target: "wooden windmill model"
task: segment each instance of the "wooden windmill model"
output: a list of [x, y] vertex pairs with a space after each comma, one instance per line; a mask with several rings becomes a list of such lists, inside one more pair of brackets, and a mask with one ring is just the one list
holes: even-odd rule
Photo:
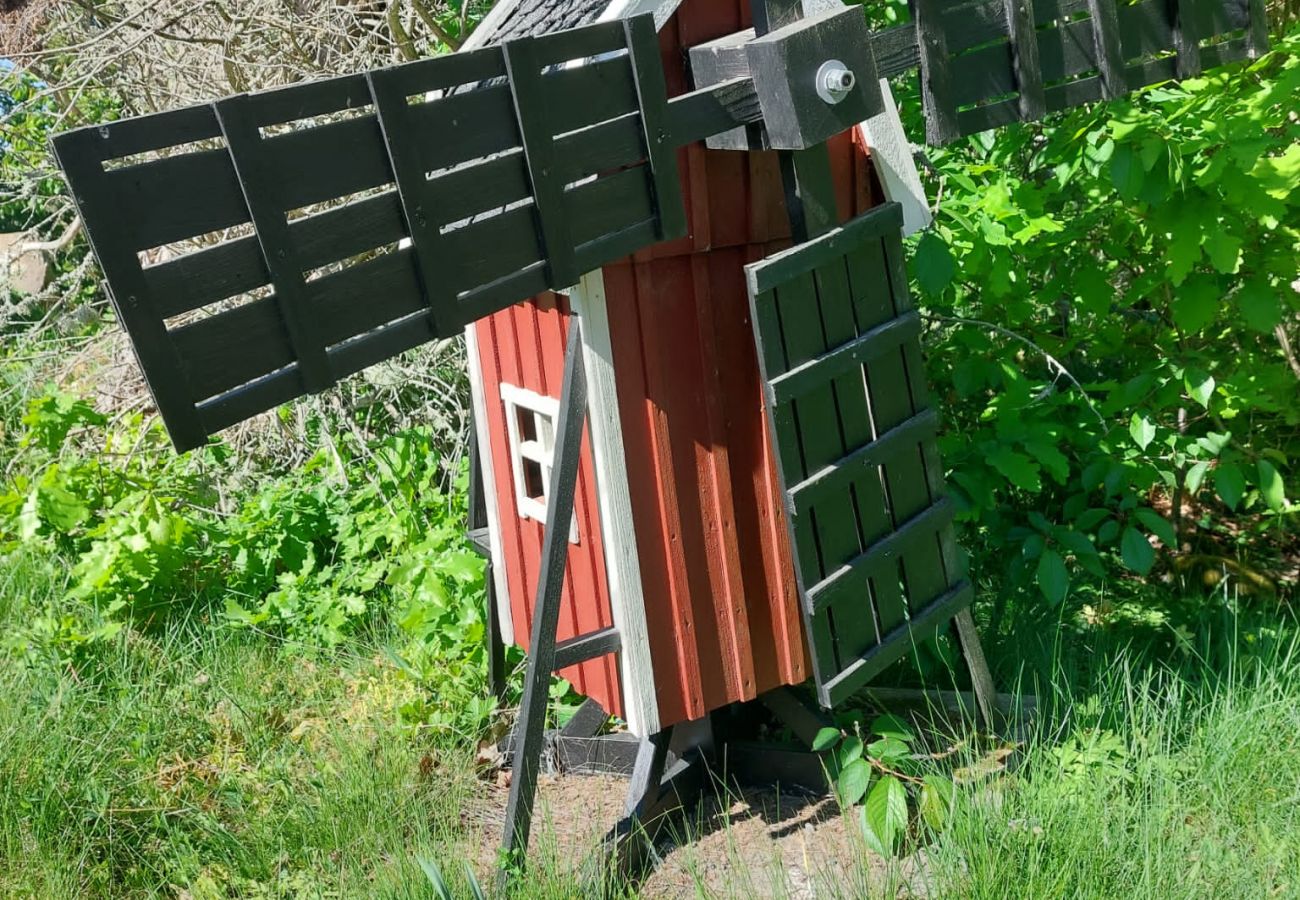
[[[842, 702], [925, 637], [955, 621], [983, 704], [990, 685], [967, 608], [973, 592], [959, 562], [935, 439], [937, 417], [925, 390], [918, 315], [908, 297], [899, 202], [882, 203], [865, 161], [862, 122], [896, 122], [881, 80], [919, 66], [929, 142], [936, 143], [1261, 53], [1266, 38], [1261, 0], [976, 0], [914, 0], [914, 23], [872, 34], [860, 9], [794, 0], [566, 0], [503, 0], [477, 35], [505, 40], [448, 56], [72, 131], [54, 141], [118, 311], [177, 450], [194, 449], [220, 430], [432, 339], [467, 336], [479, 453], [470, 529], [488, 556], [492, 633], [529, 649], [506, 828], [507, 848], [527, 844], [550, 675], [561, 672], [606, 715], [619, 714], [639, 743], [628, 811], [646, 813], [658, 798], [672, 729], [811, 676], [826, 708]], [[881, 177], [881, 148], [906, 180], [910, 151], [875, 143], [876, 176], [893, 192], [898, 170]], [[595, 24], [534, 36], [527, 32], [596, 19]]]

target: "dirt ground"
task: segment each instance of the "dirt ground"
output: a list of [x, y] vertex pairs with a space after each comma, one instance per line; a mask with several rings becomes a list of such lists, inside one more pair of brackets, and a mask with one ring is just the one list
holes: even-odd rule
[[[770, 788], [733, 788], [721, 796], [706, 795], [696, 808], [677, 816], [656, 840], [656, 858], [641, 883], [642, 896], [653, 898], [687, 897], [808, 900], [826, 898], [874, 896], [926, 897], [934, 894], [922, 852], [892, 865], [866, 850], [851, 819], [841, 815], [835, 800], [799, 789], [787, 791]], [[578, 870], [591, 865], [602, 837], [621, 817], [627, 784], [624, 778], [594, 775], [545, 776], [540, 782], [532, 852], [551, 856], [541, 864]], [[502, 785], [487, 786], [478, 823], [482, 833], [483, 863], [490, 863], [498, 845], [508, 790]]]

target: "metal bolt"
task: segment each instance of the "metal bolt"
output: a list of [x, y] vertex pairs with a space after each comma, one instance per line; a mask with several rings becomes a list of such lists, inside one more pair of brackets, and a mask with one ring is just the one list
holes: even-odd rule
[[817, 72], [815, 84], [818, 96], [825, 102], [831, 105], [838, 104], [848, 97], [855, 87], [856, 78], [853, 72], [841, 61], [833, 59], [823, 63]]

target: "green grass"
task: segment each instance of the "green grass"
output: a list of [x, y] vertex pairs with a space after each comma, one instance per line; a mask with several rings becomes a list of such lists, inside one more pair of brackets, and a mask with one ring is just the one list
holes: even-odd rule
[[[0, 671], [0, 896], [37, 897], [299, 897], [433, 897], [419, 858], [436, 860], [461, 897], [463, 860], [483, 861], [480, 833], [464, 824], [482, 795], [466, 742], [400, 724], [399, 709], [421, 690], [385, 659], [381, 637], [328, 656], [304, 654], [267, 638], [196, 621], [155, 634], [124, 633], [67, 663], [7, 661]], [[922, 850], [931, 897], [1263, 897], [1300, 895], [1300, 656], [1277, 610], [1256, 615], [1250, 625], [1225, 613], [1222, 603], [1199, 602], [1161, 613], [1127, 603], [1101, 627], [1024, 612], [989, 639], [1002, 675], [1036, 683], [1044, 708], [1017, 771], [966, 786], [951, 830]], [[63, 602], [55, 564], [22, 556], [0, 563], [0, 633], [12, 633]], [[596, 892], [565, 874], [566, 864], [545, 841], [519, 896], [556, 898]], [[845, 872], [840, 886], [848, 893], [879, 875]]]
[[1293, 641], [1266, 629], [1238, 635], [1240, 649], [1219, 669], [1192, 652], [1174, 654], [1175, 666], [1166, 664], [1131, 646], [1097, 654], [1092, 679], [1082, 685], [1063, 676], [1054, 686], [1058, 713], [1041, 721], [1030, 740], [1025, 765], [1016, 774], [969, 792], [951, 831], [932, 848], [937, 883], [961, 897], [1132, 897], [1171, 898], [1300, 896], [1300, 720], [1300, 656]]

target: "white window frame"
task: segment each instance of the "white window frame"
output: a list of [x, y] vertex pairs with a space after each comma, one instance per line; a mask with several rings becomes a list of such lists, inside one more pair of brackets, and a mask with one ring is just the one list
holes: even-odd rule
[[[512, 474], [517, 511], [520, 517], [531, 519], [545, 525], [547, 517], [547, 502], [554, 456], [554, 444], [559, 416], [559, 400], [503, 381], [500, 386], [506, 421]], [[524, 472], [524, 460], [535, 462], [541, 469], [543, 494], [540, 499], [527, 494]], [[535, 439], [524, 440], [520, 432], [519, 417], [521, 413], [535, 415]], [[578, 543], [576, 512], [570, 524], [569, 542]], [[550, 436], [550, 447], [546, 446], [545, 436]], [[543, 417], [550, 422], [548, 427], [544, 427]]]

